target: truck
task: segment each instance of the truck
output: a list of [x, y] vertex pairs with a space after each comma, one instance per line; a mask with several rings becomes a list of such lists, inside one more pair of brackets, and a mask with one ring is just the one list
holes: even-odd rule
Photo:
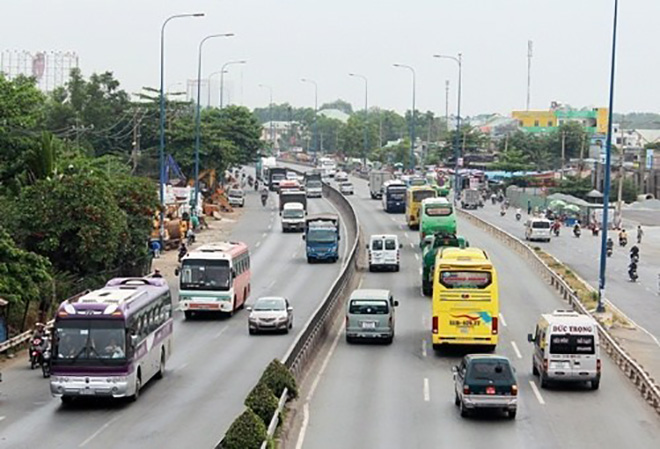
[[483, 205], [481, 195], [479, 191], [475, 189], [466, 189], [461, 192], [461, 207], [464, 209], [475, 209], [475, 210], [479, 207]]
[[320, 172], [313, 172], [311, 173], [306, 173], [304, 182], [308, 198], [322, 198], [322, 176]]
[[282, 232], [293, 231], [305, 231], [305, 216], [306, 212], [302, 203], [290, 202], [284, 205], [281, 214]]
[[279, 210], [281, 215], [285, 205], [289, 203], [300, 203], [305, 211], [307, 210], [307, 201], [306, 192], [299, 190], [292, 190], [289, 189], [280, 191], [279, 196]]
[[370, 193], [372, 199], [381, 199], [383, 194], [383, 185], [389, 180], [393, 179], [393, 175], [389, 172], [385, 171], [376, 171], [374, 170], [369, 172], [369, 178], [368, 182]]
[[268, 171], [268, 185], [270, 191], [278, 191], [280, 181], [285, 180], [286, 176], [287, 169], [283, 167], [270, 167]]
[[421, 243], [422, 249], [422, 293], [427, 296], [431, 296], [433, 292], [433, 277], [435, 266], [436, 255], [441, 248], [448, 247], [452, 247], [465, 248], [469, 247], [469, 242], [462, 236], [458, 236], [454, 234], [438, 232], [431, 235], [426, 236]]
[[271, 168], [276, 166], [276, 157], [262, 157], [257, 160], [256, 166], [256, 175], [257, 179], [262, 180], [268, 180], [268, 172]]
[[337, 262], [339, 253], [340, 227], [338, 215], [326, 213], [310, 216], [305, 221], [305, 232], [302, 237], [306, 244], [306, 254], [308, 263], [312, 263], [316, 261], [328, 261], [332, 263]]

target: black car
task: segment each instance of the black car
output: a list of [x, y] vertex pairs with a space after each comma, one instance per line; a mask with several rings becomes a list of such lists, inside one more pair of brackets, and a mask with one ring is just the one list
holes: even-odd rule
[[517, 411], [517, 399], [518, 389], [514, 370], [508, 358], [501, 356], [489, 354], [472, 354], [464, 357], [460, 365], [454, 367], [455, 403], [460, 409], [462, 418], [468, 416], [470, 412], [479, 409], [500, 409], [506, 412], [510, 419], [514, 419]]

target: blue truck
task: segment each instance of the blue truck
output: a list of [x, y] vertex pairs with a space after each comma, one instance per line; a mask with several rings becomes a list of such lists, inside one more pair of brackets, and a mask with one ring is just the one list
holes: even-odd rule
[[307, 217], [305, 223], [305, 232], [302, 237], [306, 244], [306, 252], [308, 264], [317, 261], [327, 261], [333, 263], [337, 261], [339, 256], [340, 225], [339, 218], [336, 214], [320, 214]]

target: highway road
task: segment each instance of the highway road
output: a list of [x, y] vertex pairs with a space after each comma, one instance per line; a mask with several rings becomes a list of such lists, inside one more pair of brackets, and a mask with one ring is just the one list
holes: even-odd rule
[[519, 414], [514, 422], [493, 413], [464, 419], [453, 404], [453, 382], [451, 368], [460, 361], [461, 353], [437, 354], [431, 349], [430, 336], [431, 302], [420, 294], [420, 266], [417, 233], [404, 227], [404, 216], [384, 214], [379, 202], [369, 199], [365, 181], [353, 179], [357, 193], [351, 200], [358, 213], [365, 236], [374, 233], [396, 233], [404, 243], [401, 272], [397, 273], [366, 273], [362, 288], [389, 288], [399, 302], [396, 321], [396, 337], [393, 345], [347, 344], [341, 332], [325, 370], [319, 373], [318, 384], [310, 399], [307, 425], [303, 424], [304, 439], [295, 448], [324, 449], [370, 447], [382, 449], [480, 447], [513, 449], [574, 447], [587, 448], [655, 448], [660, 437], [660, 419], [646, 404], [619, 369], [603, 353], [603, 377], [599, 391], [569, 386], [541, 390], [531, 372], [532, 346], [525, 340], [539, 315], [565, 306], [550, 288], [515, 254], [490, 236], [462, 220], [458, 222], [460, 232], [469, 238], [471, 245], [487, 250], [496, 265], [500, 277], [501, 337], [496, 352], [510, 358], [516, 368], [520, 391]]
[[[250, 192], [243, 216], [230, 238], [247, 242], [251, 250], [252, 292], [248, 305], [261, 295], [274, 294], [288, 296], [294, 308], [294, 331], [288, 335], [270, 335], [248, 336], [246, 312], [242, 310], [232, 318], [184, 321], [182, 312], [175, 312], [174, 351], [169, 361], [164, 379], [148, 383], [136, 403], [97, 401], [65, 406], [50, 396], [47, 380], [42, 378], [39, 371], [31, 371], [26, 360], [18, 360], [3, 372], [4, 380], [0, 386], [0, 448], [27, 449], [46, 447], [50, 449], [95, 448], [211, 448], [220, 440], [233, 420], [243, 409], [243, 401], [265, 367], [272, 359], [283, 355], [304, 323], [322, 299], [339, 272], [342, 260], [334, 264], [307, 265], [301, 233], [282, 234], [273, 194], [269, 208], [263, 208], [256, 193]], [[334, 212], [334, 208], [324, 199], [309, 200], [310, 213]], [[344, 254], [346, 238], [341, 240], [340, 254]]]
[[[628, 277], [629, 251], [636, 236], [634, 229], [628, 229], [630, 241], [626, 247], [619, 247], [617, 233], [610, 233], [615, 244], [612, 256], [608, 260], [605, 296], [628, 316], [660, 340], [660, 299], [658, 292], [660, 277], [660, 245], [649, 238], [644, 239], [640, 245], [640, 261], [638, 271], [640, 277], [636, 283], [630, 282]], [[594, 236], [586, 229], [578, 239], [574, 237], [571, 228], [563, 227], [560, 232], [560, 236], [552, 238], [551, 242], [533, 242], [538, 246], [567, 264], [580, 276], [597, 289], [598, 284], [601, 236]], [[515, 221], [515, 210], [511, 208], [503, 218], [499, 214], [499, 204], [495, 206], [489, 204], [473, 213], [481, 218], [524, 240], [524, 222], [527, 216], [523, 211], [521, 222]], [[657, 221], [660, 225], [660, 213]], [[647, 237], [650, 232], [647, 227]]]

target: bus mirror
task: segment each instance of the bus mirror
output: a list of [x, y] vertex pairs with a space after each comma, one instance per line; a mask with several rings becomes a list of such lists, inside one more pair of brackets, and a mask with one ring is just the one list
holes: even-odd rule
[[529, 333], [527, 337], [529, 343], [530, 342], [534, 342], [534, 338], [533, 334]]
[[130, 338], [130, 343], [132, 347], [132, 348], [136, 348], [138, 341], [138, 337], [135, 335], [131, 335]]
[[404, 246], [400, 243], [399, 245], [399, 249], [402, 249], [403, 247]]
[[394, 301], [394, 307], [398, 307], [399, 306], [399, 302], [398, 301]]
[[174, 272], [175, 276], [179, 276], [179, 268], [177, 268], [179, 267], [175, 268]]
[[232, 268], [231, 271], [232, 277], [236, 277], [237, 275], [236, 270]]
[[302, 240], [305, 240], [306, 238], [306, 236], [304, 235], [302, 235]]
[[452, 371], [455, 375], [458, 371], [458, 367], [456, 366], [452, 366]]
[[249, 313], [250, 312], [254, 309], [250, 306], [247, 306], [246, 309]]
[[366, 249], [369, 249], [369, 244], [367, 244], [365, 245]]

